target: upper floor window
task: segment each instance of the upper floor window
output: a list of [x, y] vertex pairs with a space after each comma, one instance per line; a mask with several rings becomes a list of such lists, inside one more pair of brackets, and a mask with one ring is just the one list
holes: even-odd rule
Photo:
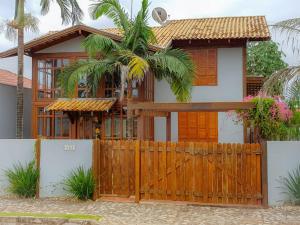
[[213, 86], [217, 85], [217, 49], [211, 48], [207, 49], [192, 49], [187, 51], [190, 55], [192, 58], [196, 68], [195, 79], [193, 85], [196, 86]]
[[62, 92], [60, 88], [57, 85], [58, 77], [59, 73], [62, 68], [70, 63], [70, 59], [45, 59], [43, 60], [38, 60], [38, 83], [37, 81], [38, 97], [40, 99], [45, 99], [57, 98], [62, 96]]
[[[120, 97], [121, 93], [121, 79], [119, 75], [115, 73], [116, 74], [110, 75], [112, 74], [106, 74], [104, 77], [104, 82], [105, 88], [104, 93], [104, 97], [108, 98], [113, 97]], [[130, 83], [132, 83], [132, 94], [133, 98], [137, 98], [139, 95], [139, 83], [136, 81], [134, 80]], [[124, 85], [124, 97], [127, 96], [127, 91], [128, 85], [127, 80]]]

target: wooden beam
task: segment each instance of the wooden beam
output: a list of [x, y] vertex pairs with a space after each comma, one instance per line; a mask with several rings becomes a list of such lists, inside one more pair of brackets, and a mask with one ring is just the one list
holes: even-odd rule
[[225, 112], [230, 110], [245, 109], [249, 109], [254, 108], [254, 104], [249, 102], [208, 102], [194, 103], [196, 102], [190, 103], [154, 103], [142, 102], [138, 102], [136, 103], [129, 103], [128, 105], [128, 109], [131, 110], [155, 111], [162, 112], [194, 112], [198, 111], [207, 112]]

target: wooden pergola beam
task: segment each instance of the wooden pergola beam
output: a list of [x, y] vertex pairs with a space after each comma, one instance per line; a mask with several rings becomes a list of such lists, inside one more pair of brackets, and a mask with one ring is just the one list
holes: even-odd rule
[[198, 111], [207, 112], [224, 112], [232, 110], [239, 110], [237, 109], [244, 110], [254, 108], [254, 104], [249, 102], [206, 102], [178, 103], [157, 103], [141, 102], [137, 102], [135, 103], [129, 103], [127, 107], [128, 107], [129, 110], [137, 111], [136, 110], [144, 111], [171, 112], [194, 112]]

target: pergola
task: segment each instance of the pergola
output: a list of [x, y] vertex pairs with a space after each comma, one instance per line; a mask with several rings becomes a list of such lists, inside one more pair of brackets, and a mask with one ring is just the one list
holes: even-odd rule
[[144, 117], [166, 117], [166, 141], [171, 141], [171, 112], [200, 112], [198, 111], [205, 112], [226, 112], [232, 110], [245, 110], [249, 109], [254, 108], [254, 104], [250, 102], [204, 102], [182, 103], [164, 103], [142, 102], [137, 102], [133, 103], [128, 103], [128, 110], [132, 111], [134, 116], [138, 117], [138, 139], [142, 140], [145, 138], [144, 129], [144, 125], [143, 121]]

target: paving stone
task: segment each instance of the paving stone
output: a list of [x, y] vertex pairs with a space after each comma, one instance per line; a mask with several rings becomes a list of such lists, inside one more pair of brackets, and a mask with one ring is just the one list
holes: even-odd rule
[[[36, 200], [20, 199], [0, 198], [0, 211], [11, 212], [57, 213], [63, 213], [86, 214], [98, 215], [103, 218], [99, 223], [86, 221], [80, 223], [76, 221], [66, 221], [61, 225], [86, 225], [90, 224], [113, 225], [171, 225], [234, 225], [247, 224], [251, 225], [258, 224], [274, 224], [300, 225], [300, 207], [286, 206], [266, 209], [256, 208], [229, 208], [207, 207], [193, 206], [180, 204], [166, 203], [142, 203], [138, 204], [132, 203], [107, 202], [99, 201], [94, 202], [92, 201], [85, 202], [69, 199], [40, 199]], [[57, 225], [61, 224], [58, 222], [50, 224]], [[8, 223], [14, 224], [13, 221], [7, 221]], [[0, 221], [0, 225], [4, 222]]]

